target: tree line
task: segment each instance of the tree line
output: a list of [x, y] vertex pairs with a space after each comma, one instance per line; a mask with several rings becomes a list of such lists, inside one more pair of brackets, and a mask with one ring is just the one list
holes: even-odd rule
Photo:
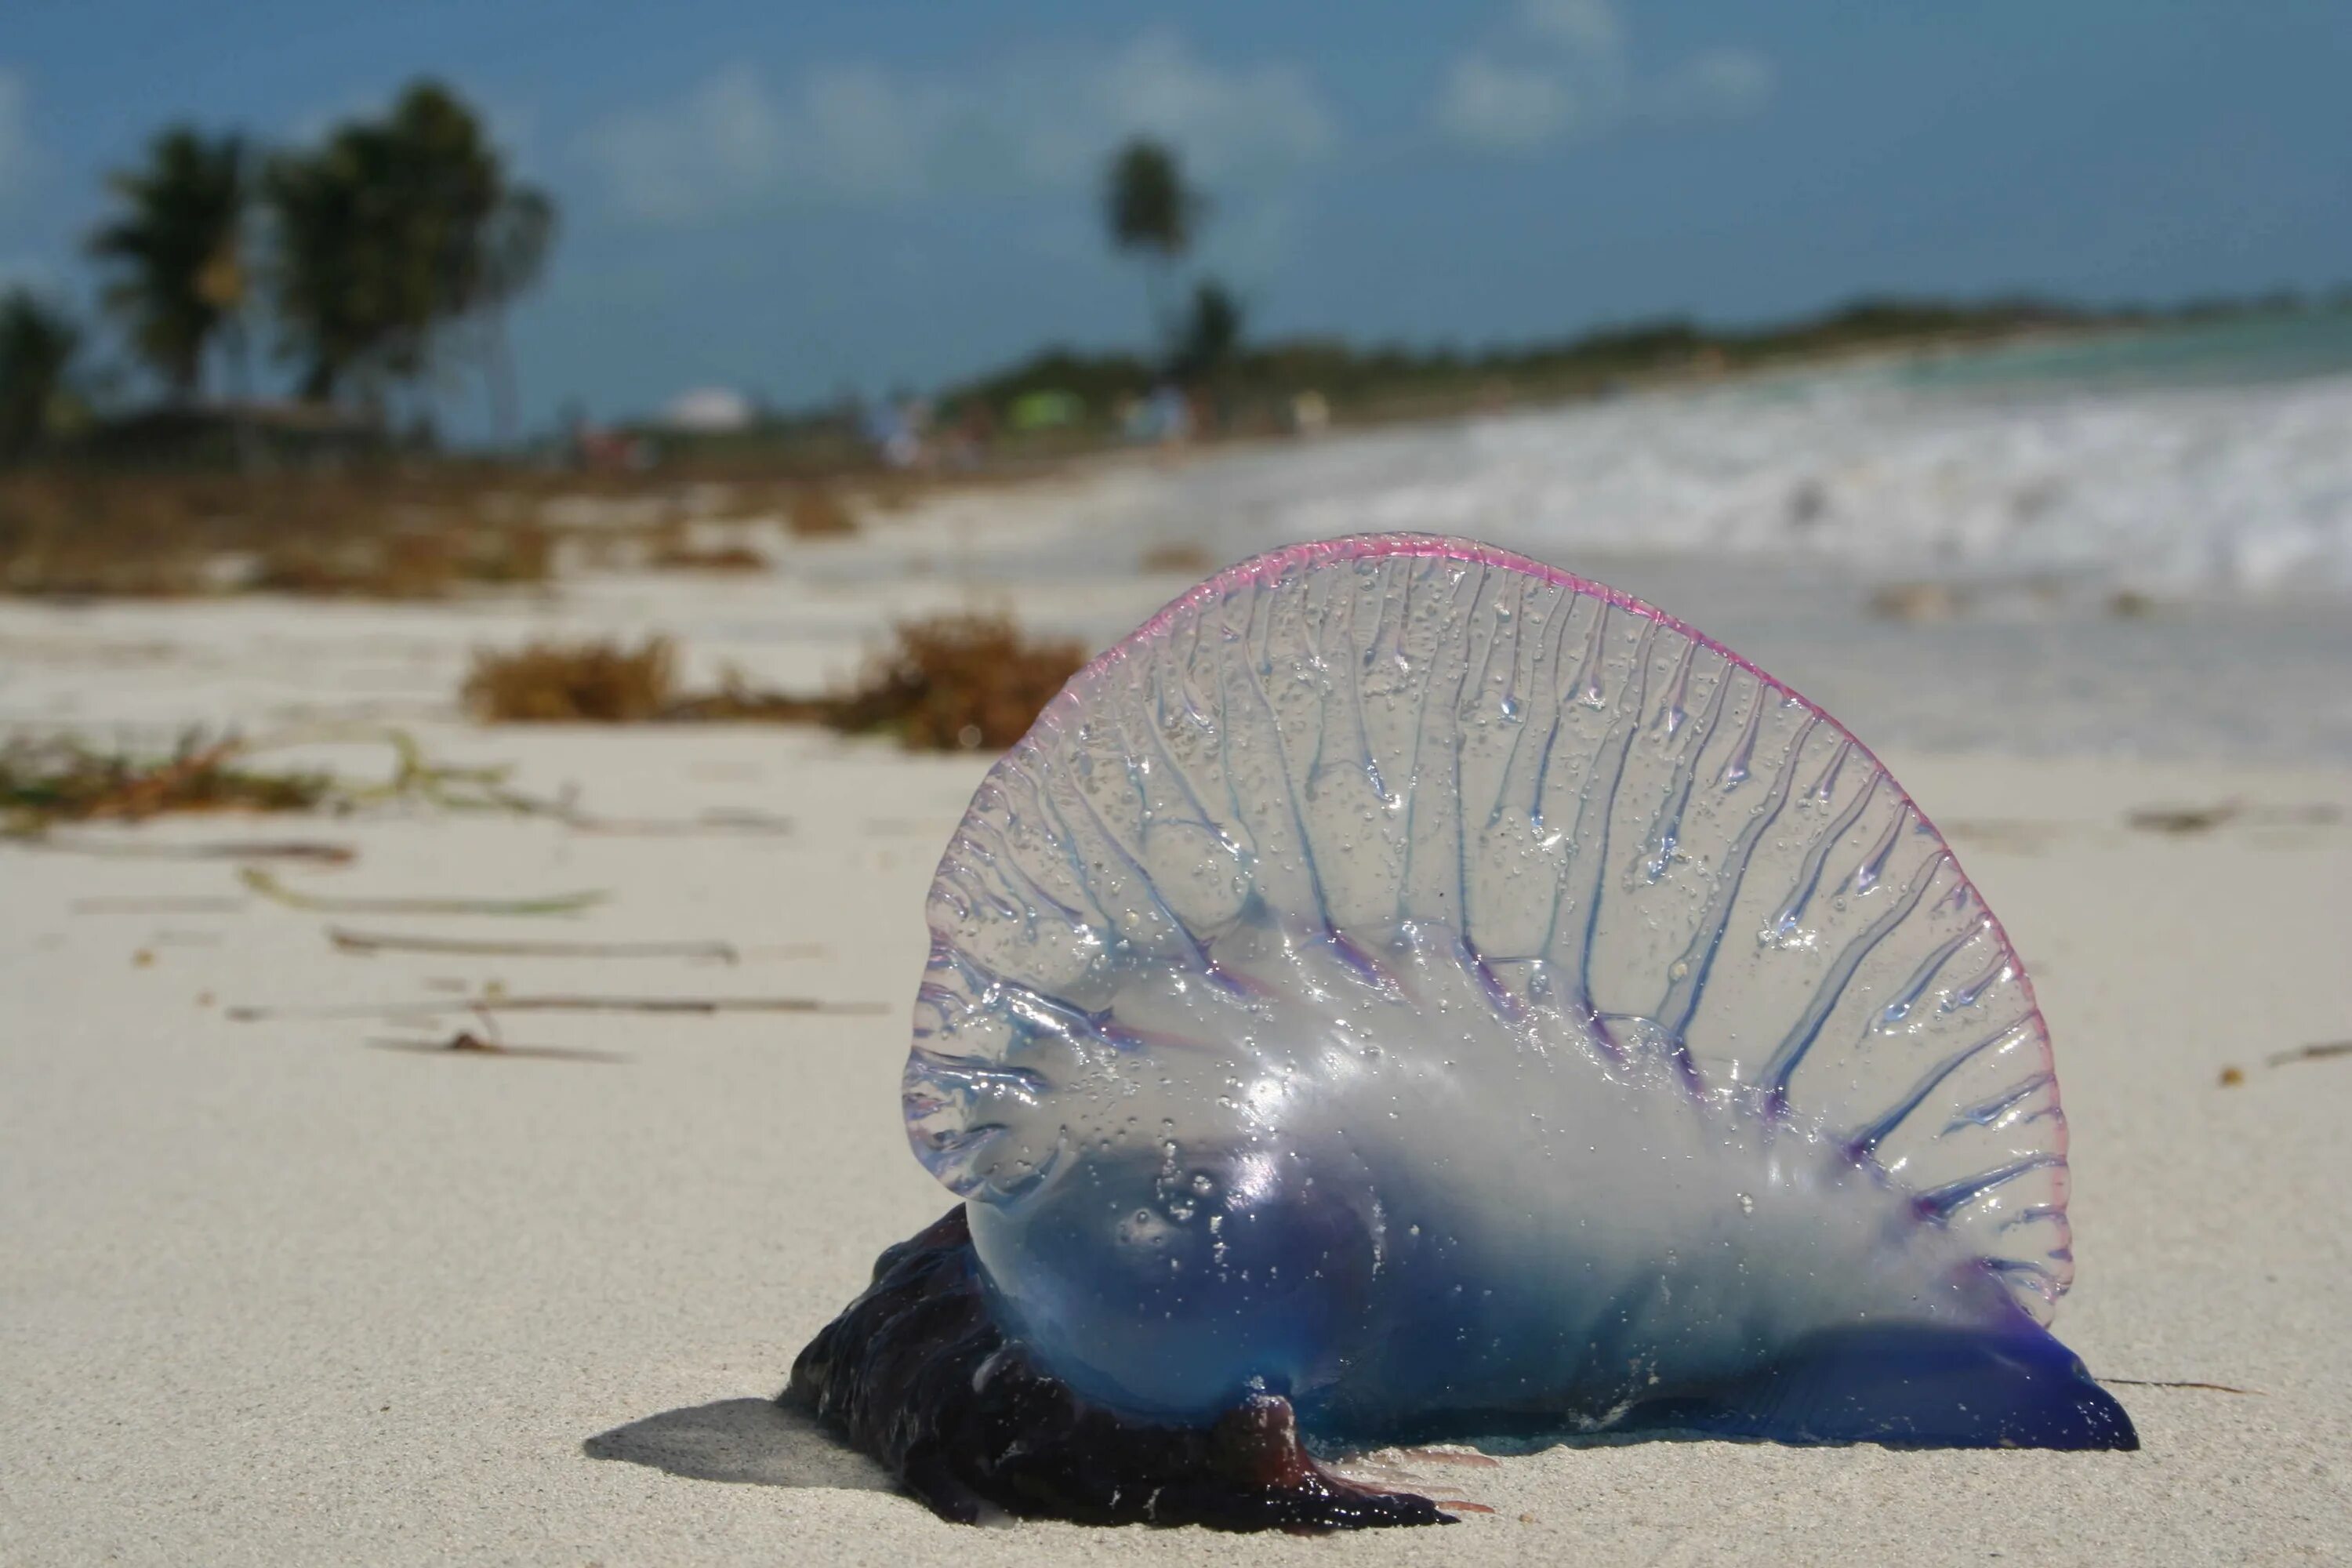
[[1171, 282], [1212, 211], [1208, 197], [1188, 180], [1175, 152], [1150, 137], [1134, 137], [1115, 152], [1108, 162], [1103, 192], [1105, 223], [1114, 249], [1144, 258], [1148, 302], [1165, 374], [1182, 381], [1210, 377], [1229, 361], [1240, 346], [1245, 321], [1244, 307], [1229, 289], [1213, 278], [1199, 279], [1180, 310], [1167, 297]]
[[[252, 401], [257, 345], [285, 370], [303, 400], [352, 408], [380, 424], [404, 394], [420, 414], [457, 370], [479, 371], [502, 438], [515, 431], [517, 398], [505, 321], [509, 306], [540, 279], [557, 231], [557, 206], [545, 192], [516, 178], [474, 109], [442, 84], [423, 79], [404, 88], [383, 114], [344, 121], [313, 145], [264, 149], [240, 135], [175, 124], [154, 136], [140, 163], [108, 176], [108, 213], [87, 238], [84, 253], [99, 272], [100, 312], [173, 409], [195, 410], [224, 390], [241, 404]], [[0, 297], [0, 459], [26, 456], [88, 419], [89, 331], [66, 309], [22, 287]]]

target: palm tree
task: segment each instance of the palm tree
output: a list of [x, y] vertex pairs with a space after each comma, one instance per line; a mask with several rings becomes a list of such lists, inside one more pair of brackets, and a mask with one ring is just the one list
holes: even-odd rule
[[478, 115], [436, 81], [420, 80], [403, 90], [380, 131], [387, 154], [391, 213], [408, 248], [407, 266], [415, 270], [403, 284], [416, 294], [411, 302], [420, 317], [417, 326], [427, 332], [437, 318], [465, 314], [479, 296], [484, 261], [482, 234], [502, 195], [505, 174]]
[[516, 429], [518, 396], [507, 319], [509, 305], [539, 280], [557, 229], [555, 204], [543, 191], [526, 185], [508, 188], [482, 227], [477, 287], [478, 307], [484, 320], [487, 363], [496, 433], [501, 445], [510, 444]]
[[422, 80], [405, 89], [383, 120], [346, 122], [315, 151], [280, 157], [264, 181], [277, 237], [276, 297], [285, 353], [300, 363], [306, 395], [331, 398], [356, 385], [366, 400], [378, 403], [391, 382], [420, 380], [434, 367], [443, 329], [476, 317], [499, 339], [493, 376], [504, 419], [511, 419], [511, 374], [503, 358], [503, 310], [535, 281], [553, 238], [553, 202], [536, 189], [512, 184], [477, 114], [446, 88]]
[[1115, 249], [1145, 254], [1148, 304], [1159, 332], [1164, 337], [1170, 326], [1162, 297], [1166, 274], [1189, 248], [1207, 209], [1205, 199], [1186, 184], [1177, 155], [1163, 144], [1143, 136], [1130, 140], [1112, 156], [1106, 184], [1106, 220]]
[[278, 353], [298, 363], [300, 395], [312, 400], [333, 400], [383, 351], [392, 321], [375, 204], [370, 198], [372, 149], [353, 128], [345, 128], [317, 151], [288, 153], [272, 160], [263, 176], [263, 195], [271, 218], [273, 307], [279, 329]]
[[1177, 343], [1172, 364], [1178, 375], [1208, 378], [1224, 366], [1240, 345], [1245, 321], [1244, 307], [1223, 284], [1211, 278], [1199, 282], [1193, 293], [1190, 314]]
[[80, 343], [80, 331], [65, 314], [37, 299], [28, 290], [17, 288], [0, 299], [0, 460], [10, 460], [26, 454], [56, 428], [66, 412], [71, 367]]
[[234, 335], [247, 289], [243, 239], [250, 191], [247, 149], [236, 134], [211, 137], [180, 125], [161, 132], [151, 144], [144, 166], [113, 173], [108, 183], [121, 209], [89, 237], [89, 252], [118, 273], [103, 295], [108, 308], [125, 321], [135, 350], [162, 378], [173, 399], [192, 402], [202, 391], [205, 349], [225, 328]]

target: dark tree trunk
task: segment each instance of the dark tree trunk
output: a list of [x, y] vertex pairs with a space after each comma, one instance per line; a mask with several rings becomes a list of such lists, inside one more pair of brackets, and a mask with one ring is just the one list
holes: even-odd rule
[[494, 437], [500, 449], [512, 449], [519, 426], [519, 394], [511, 348], [504, 308], [493, 306], [486, 321], [486, 377], [490, 395]]

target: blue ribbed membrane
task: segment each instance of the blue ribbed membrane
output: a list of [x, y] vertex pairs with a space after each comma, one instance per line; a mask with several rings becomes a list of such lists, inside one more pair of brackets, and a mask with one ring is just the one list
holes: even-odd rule
[[985, 780], [939, 868], [903, 1102], [914, 1152], [969, 1207], [985, 1273], [1030, 1346], [1082, 1390], [1135, 1411], [1198, 1415], [1257, 1385], [1286, 1393], [1323, 1431], [1442, 1429], [1448, 1413], [1597, 1428], [1678, 1392], [1745, 1385], [1802, 1346], [1890, 1333], [2038, 1335], [2071, 1279], [2064, 1126], [2046, 1032], [2018, 957], [1939, 835], [1869, 751], [1826, 714], [1723, 647], [1628, 596], [1483, 545], [1410, 534], [1302, 545], [1236, 566], [1182, 597], [1081, 673]]

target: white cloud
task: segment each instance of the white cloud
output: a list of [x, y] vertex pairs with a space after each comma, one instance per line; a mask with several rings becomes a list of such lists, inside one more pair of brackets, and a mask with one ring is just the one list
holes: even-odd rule
[[1777, 87], [1777, 73], [1769, 59], [1751, 51], [1719, 47], [1700, 54], [1660, 81], [1653, 92], [1654, 111], [1661, 118], [1677, 121], [1740, 118], [1761, 110], [1769, 103]]
[[20, 73], [0, 66], [0, 199], [22, 191], [30, 182], [37, 159], [28, 126], [28, 90]]
[[1493, 152], [1528, 152], [1571, 139], [1591, 139], [1637, 124], [1667, 124], [1736, 118], [1758, 112], [1769, 102], [1777, 82], [1769, 61], [1749, 51], [1724, 47], [1707, 50], [1657, 77], [1645, 77], [1635, 69], [1623, 21], [1611, 0], [1522, 0], [1486, 44], [1455, 58], [1442, 79], [1430, 114], [1441, 133], [1462, 145]]
[[1203, 59], [1174, 35], [1152, 33], [1107, 55], [1033, 56], [959, 76], [898, 74], [864, 64], [815, 68], [780, 88], [748, 63], [725, 67], [674, 104], [628, 111], [593, 128], [581, 150], [606, 176], [618, 208], [641, 221], [678, 221], [780, 200], [887, 203], [949, 192], [1066, 189], [1097, 178], [1103, 158], [1124, 136], [1149, 132], [1175, 145], [1199, 176], [1233, 181], [1292, 169], [1327, 154], [1337, 140], [1333, 121], [1311, 81], [1279, 64], [1226, 68]]
[[1456, 140], [1471, 145], [1495, 149], [1527, 149], [1549, 143], [1567, 127], [1571, 113], [1565, 85], [1549, 70], [1512, 66], [1475, 53], [1458, 58], [1449, 68], [1433, 111], [1441, 129]]
[[1517, 19], [1526, 31], [1586, 55], [1622, 54], [1624, 28], [1610, 0], [1523, 0]]

